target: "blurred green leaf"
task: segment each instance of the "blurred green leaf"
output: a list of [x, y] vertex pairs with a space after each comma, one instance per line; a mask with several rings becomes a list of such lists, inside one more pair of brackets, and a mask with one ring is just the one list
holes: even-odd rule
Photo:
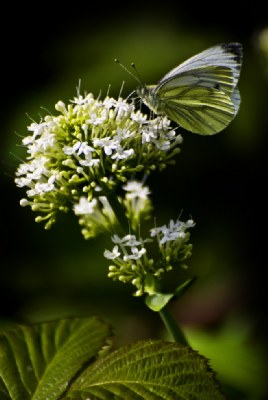
[[263, 351], [263, 344], [253, 340], [250, 334], [251, 328], [249, 321], [242, 321], [238, 317], [228, 320], [221, 330], [209, 332], [204, 329], [188, 329], [184, 331], [191, 346], [201, 354], [210, 359], [210, 364], [215, 371], [217, 371], [220, 381], [244, 393], [242, 399], [264, 399], [267, 394], [267, 363], [265, 354]]

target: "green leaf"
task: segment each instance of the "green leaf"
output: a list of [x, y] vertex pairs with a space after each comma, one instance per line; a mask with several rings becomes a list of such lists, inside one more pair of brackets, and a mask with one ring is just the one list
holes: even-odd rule
[[[159, 312], [160, 311], [166, 306], [173, 297], [179, 297], [183, 295], [192, 285], [196, 280], [198, 278], [194, 277], [185, 281], [185, 282], [175, 289], [174, 293], [166, 293], [157, 292], [155, 289], [155, 285], [151, 284], [152, 289], [149, 292], [148, 288], [149, 286], [147, 282], [147, 287], [145, 286], [146, 289], [149, 294], [146, 298], [145, 301], [146, 305], [153, 311]], [[155, 279], [154, 276], [151, 280], [151, 282], [154, 282], [153, 279]]]
[[174, 294], [178, 299], [181, 295], [182, 295], [196, 282], [197, 278], [198, 277], [194, 277], [185, 281], [185, 282], [175, 289]]
[[96, 317], [89, 318], [71, 318], [28, 326], [20, 325], [0, 334], [0, 400], [57, 400], [66, 390], [76, 375], [80, 372], [82, 367], [96, 356], [106, 343], [107, 339], [111, 334], [111, 327]]
[[155, 293], [156, 294], [148, 295], [146, 298], [145, 302], [148, 307], [153, 311], [159, 312], [157, 311], [159, 311], [167, 305], [168, 303], [174, 296], [173, 294], [169, 294]]
[[124, 347], [98, 360], [84, 371], [73, 384], [69, 390], [65, 399], [72, 399], [79, 400], [86, 399], [95, 400], [99, 399], [106, 400], [110, 399], [139, 400], [197, 400], [221, 400], [225, 399], [215, 379], [215, 375], [209, 366], [207, 360], [189, 347], [174, 343], [157, 340], [146, 340]]

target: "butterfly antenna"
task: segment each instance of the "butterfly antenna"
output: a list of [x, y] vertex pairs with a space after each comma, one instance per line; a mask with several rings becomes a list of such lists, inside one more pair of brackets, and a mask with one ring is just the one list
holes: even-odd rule
[[140, 84], [142, 83], [142, 80], [141, 80], [139, 75], [134, 65], [134, 63], [131, 64], [134, 69], [136, 74], [134, 74], [125, 66], [117, 59], [115, 59], [115, 62], [118, 64], [130, 75]]
[[143, 81], [134, 63], [131, 63], [131, 65], [135, 72], [136, 76], [136, 80], [142, 85], [143, 85]]

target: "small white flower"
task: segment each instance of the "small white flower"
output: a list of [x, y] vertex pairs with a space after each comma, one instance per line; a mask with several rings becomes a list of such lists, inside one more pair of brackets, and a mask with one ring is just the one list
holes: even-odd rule
[[79, 148], [81, 143], [81, 142], [77, 141], [79, 142], [77, 142], [72, 146], [66, 146], [68, 145], [63, 146], [63, 150], [64, 154], [69, 155], [77, 154], [76, 153]]
[[119, 145], [117, 145], [116, 150], [116, 151], [111, 157], [111, 158], [117, 160], [115, 159], [123, 160], [121, 159], [126, 159], [133, 155], [134, 153], [134, 149], [123, 150], [123, 148]]
[[111, 238], [111, 239], [113, 242], [114, 243], [119, 243], [117, 244], [121, 243], [122, 239], [116, 234], [114, 234]]
[[179, 237], [185, 237], [185, 232], [173, 231], [167, 228], [163, 228], [162, 231], [163, 236], [162, 237], [160, 240], [160, 244], [163, 244], [170, 241], [174, 241]]
[[116, 245], [115, 247], [114, 245], [112, 252], [108, 250], [105, 250], [104, 253], [105, 258], [110, 259], [114, 259], [118, 258], [121, 254], [118, 249], [118, 245]]
[[63, 150], [66, 155], [72, 155], [76, 154], [79, 155], [83, 154], [87, 156], [88, 155], [95, 151], [95, 149], [91, 146], [89, 146], [87, 142], [82, 142], [78, 141], [72, 146], [65, 146], [64, 145]]
[[146, 250], [143, 246], [140, 250], [136, 247], [131, 247], [131, 250], [132, 254], [126, 255], [124, 255], [124, 260], [126, 261], [130, 259], [131, 260], [137, 260], [141, 258], [146, 252]]
[[86, 156], [90, 154], [95, 151], [94, 147], [90, 146], [89, 146], [87, 142], [80, 142], [80, 146], [79, 146], [77, 154], [79, 155], [84, 154]]
[[115, 108], [115, 109], [117, 112], [117, 118], [121, 118], [130, 114], [134, 110], [134, 106], [127, 103], [127, 101], [122, 99], [123, 98], [119, 98], [116, 103]]
[[49, 192], [55, 189], [54, 182], [54, 176], [53, 179], [49, 180], [46, 182], [40, 183], [42, 182], [37, 182], [35, 185], [33, 189], [27, 191], [27, 195], [30, 197], [34, 197], [34, 196]]
[[126, 197], [126, 198], [130, 199], [137, 198], [147, 200], [150, 193], [149, 188], [146, 186], [142, 186], [144, 185], [140, 182], [134, 180], [132, 181], [128, 181], [126, 185], [123, 186], [123, 189], [127, 192]]
[[139, 239], [138, 241], [135, 235], [129, 235], [131, 234], [127, 235], [123, 238], [122, 239], [122, 244], [123, 242], [125, 246], [137, 246], [141, 244], [142, 243]]
[[185, 226], [186, 224], [186, 228], [191, 228], [195, 226], [195, 224], [193, 220], [191, 219], [187, 221], [186, 220]]
[[154, 129], [150, 127], [147, 127], [147, 129], [143, 129], [142, 134], [142, 143], [148, 143], [152, 142], [152, 141], [157, 139], [157, 131]]
[[117, 103], [117, 102], [114, 98], [106, 97], [103, 102], [103, 105], [109, 109], [113, 107], [116, 107]]
[[93, 142], [94, 146], [104, 148], [104, 151], [106, 155], [111, 155], [114, 149], [116, 149], [118, 146], [118, 141], [110, 138], [111, 137], [107, 137], [100, 139], [98, 138], [94, 139]]
[[142, 114], [141, 111], [138, 110], [137, 112], [132, 112], [131, 117], [133, 120], [142, 125], [143, 123], [144, 125], [147, 121], [147, 116], [146, 114]]
[[42, 123], [38, 124], [34, 122], [29, 126], [28, 127], [28, 131], [32, 131], [34, 135], [25, 137], [22, 141], [25, 146], [26, 144], [26, 146], [35, 141], [37, 137], [42, 135], [46, 127], [46, 123]]
[[153, 237], [157, 236], [162, 230], [162, 228], [160, 227], [157, 227], [150, 229], [150, 236]]
[[177, 221], [171, 220], [170, 221], [168, 225], [164, 225], [160, 227], [156, 227], [150, 230], [151, 237], [153, 237], [159, 235], [160, 243], [161, 245], [167, 242], [174, 241], [178, 238], [184, 239], [186, 236], [186, 232], [185, 234], [186, 229], [194, 226], [195, 225], [193, 221], [194, 220], [189, 220], [185, 223], [181, 221], [178, 219]]
[[170, 148], [170, 141], [166, 140], [159, 139], [157, 140], [152, 140], [152, 141], [159, 150], [166, 151]]
[[96, 166], [100, 163], [100, 159], [92, 159], [92, 158], [88, 156], [85, 160], [79, 160], [79, 164], [82, 166], [92, 167]]
[[118, 244], [122, 244], [125, 246], [137, 246], [141, 244], [142, 242], [138, 240], [137, 239], [135, 235], [131, 235], [129, 234], [121, 238], [117, 235], [116, 234], [112, 236], [112, 240], [113, 242]]
[[96, 125], [100, 125], [104, 123], [107, 120], [108, 116], [108, 110], [104, 108], [101, 112], [101, 113], [99, 116], [98, 113], [92, 112], [89, 119], [86, 122], [89, 124]]
[[85, 97], [84, 97], [81, 95], [77, 96], [79, 97], [74, 97], [74, 100], [71, 100], [71, 104], [72, 103], [76, 104], [80, 106], [90, 102], [90, 100], [94, 101], [92, 94], [89, 94]]
[[79, 202], [79, 203], [74, 205], [74, 211], [76, 215], [82, 215], [93, 214], [95, 210], [95, 208], [97, 204], [97, 200], [95, 199], [91, 200], [93, 201], [87, 201], [89, 200], [85, 197], [80, 197]]
[[121, 143], [121, 141], [130, 137], [136, 134], [134, 133], [136, 132], [131, 133], [129, 130], [120, 128], [118, 127], [116, 131], [116, 135], [114, 137], [115, 141], [116, 139], [118, 143]]

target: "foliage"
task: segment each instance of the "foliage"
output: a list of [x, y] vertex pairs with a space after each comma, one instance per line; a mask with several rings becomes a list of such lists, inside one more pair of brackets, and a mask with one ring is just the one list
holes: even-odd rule
[[142, 341], [119, 349], [106, 354], [109, 349], [107, 344], [111, 337], [111, 326], [95, 317], [89, 318], [72, 318], [28, 326], [19, 325], [0, 334], [0, 392], [1, 400], [47, 400], [74, 399], [78, 400], [88, 398], [93, 400], [124, 399], [180, 399], [190, 400], [194, 398], [222, 400], [224, 398], [215, 380], [214, 373], [210, 368], [206, 359], [188, 346], [183, 346], [177, 343], [154, 340]]

